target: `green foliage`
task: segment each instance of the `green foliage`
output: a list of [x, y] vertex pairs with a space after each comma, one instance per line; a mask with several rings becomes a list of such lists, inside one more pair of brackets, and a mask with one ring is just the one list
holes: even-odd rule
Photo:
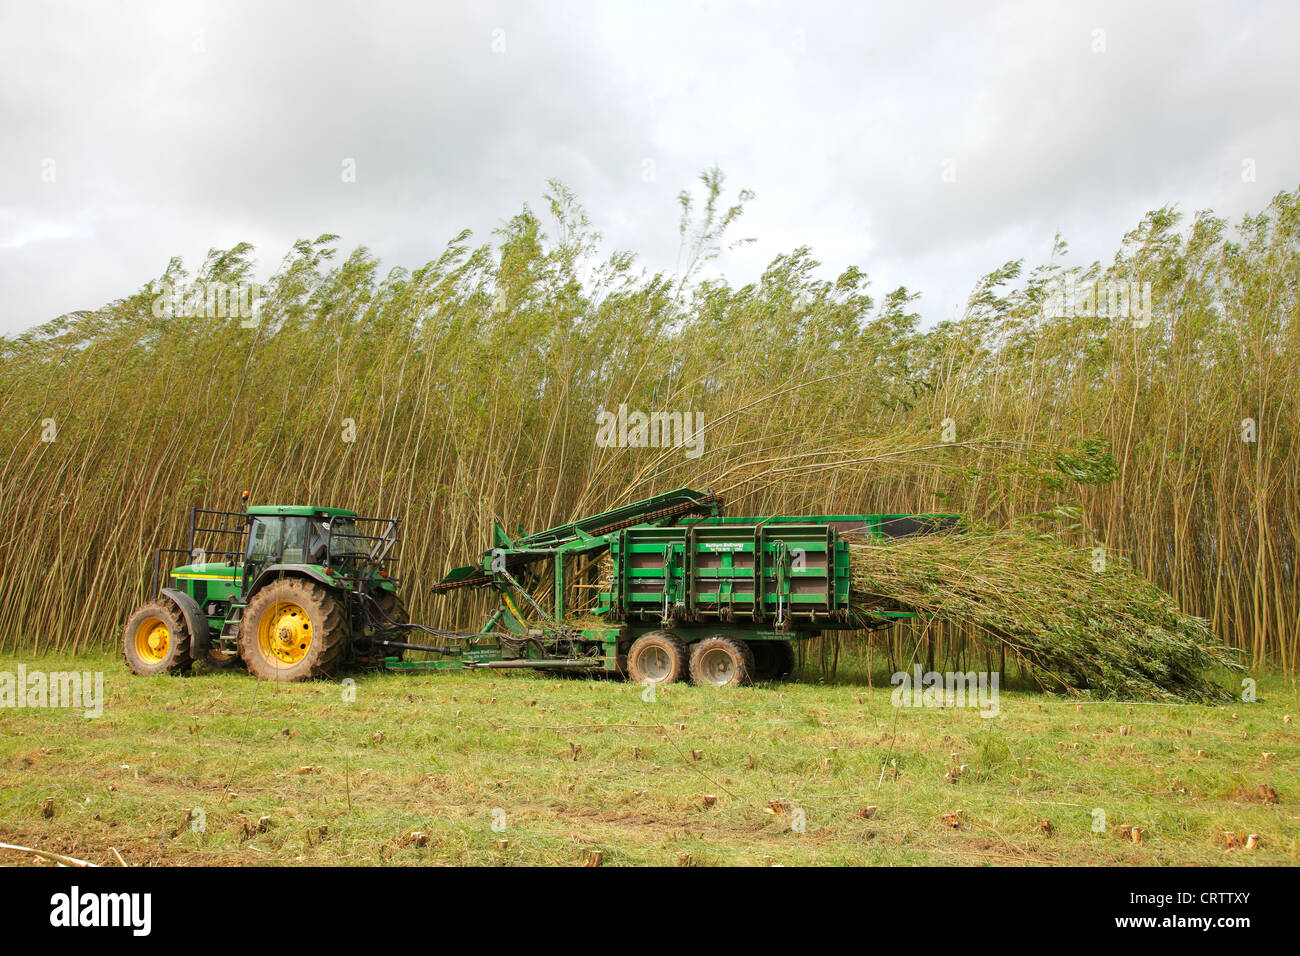
[[1119, 473], [1118, 464], [1110, 449], [1109, 440], [1102, 438], [1090, 438], [1081, 442], [1076, 450], [1058, 455], [1056, 459], [1056, 466], [1062, 473], [1074, 482], [1089, 485], [1103, 485], [1115, 480]]

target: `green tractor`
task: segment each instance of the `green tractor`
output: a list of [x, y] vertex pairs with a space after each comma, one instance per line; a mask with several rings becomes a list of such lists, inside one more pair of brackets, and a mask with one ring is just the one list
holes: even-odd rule
[[[132, 672], [142, 675], [186, 672], [196, 660], [217, 667], [243, 666], [260, 679], [290, 682], [329, 675], [344, 662], [379, 666], [385, 657], [401, 656], [400, 641], [388, 640], [410, 624], [390, 571], [397, 539], [397, 519], [362, 517], [346, 509], [303, 506], [248, 506], [244, 513], [191, 509], [189, 549], [160, 549], [155, 553], [154, 581], [157, 597], [131, 614], [124, 631], [124, 655]], [[172, 568], [163, 582], [164, 559], [183, 553], [189, 563]], [[220, 550], [204, 550], [198, 542], [213, 542]]]

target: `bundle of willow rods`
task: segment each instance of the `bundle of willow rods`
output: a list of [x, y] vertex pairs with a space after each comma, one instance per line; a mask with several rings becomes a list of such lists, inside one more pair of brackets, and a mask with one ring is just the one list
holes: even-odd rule
[[1206, 620], [1182, 613], [1171, 597], [1111, 555], [1101, 569], [1095, 567], [1091, 549], [1070, 545], [1030, 527], [1009, 527], [914, 537], [883, 543], [859, 538], [851, 541], [852, 604], [868, 620], [873, 608], [903, 607], [930, 618], [967, 626], [984, 651], [1003, 650], [1044, 689], [1089, 690], [1094, 696], [1157, 701], [1209, 702], [1229, 699], [1231, 695], [1207, 674], [1216, 667], [1241, 670], [1235, 652], [1221, 643]]

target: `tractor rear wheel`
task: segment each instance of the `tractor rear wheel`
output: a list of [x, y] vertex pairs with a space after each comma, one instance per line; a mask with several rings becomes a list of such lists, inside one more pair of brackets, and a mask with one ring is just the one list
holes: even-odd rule
[[340, 659], [347, 645], [349, 629], [345, 607], [328, 589], [312, 581], [291, 578], [277, 580], [265, 586], [252, 597], [244, 611], [239, 639], [240, 655], [251, 673], [260, 679], [279, 681], [296, 681], [328, 675]]
[[627, 653], [627, 672], [630, 679], [638, 684], [653, 683], [669, 683], [685, 680], [688, 672], [688, 654], [682, 641], [669, 631], [654, 631], [645, 634], [635, 640]]
[[140, 607], [129, 618], [125, 628], [123, 648], [126, 662], [131, 671], [138, 675], [150, 675], [185, 672], [192, 663], [190, 655], [190, 637], [182, 614], [171, 601], [155, 600]]
[[749, 641], [749, 646], [754, 655], [756, 666], [755, 681], [783, 681], [792, 676], [796, 665], [796, 654], [792, 642], [776, 640]]
[[690, 658], [690, 674], [696, 684], [721, 687], [747, 685], [754, 682], [755, 666], [754, 654], [746, 643], [721, 635], [714, 635], [698, 642], [692, 646]]

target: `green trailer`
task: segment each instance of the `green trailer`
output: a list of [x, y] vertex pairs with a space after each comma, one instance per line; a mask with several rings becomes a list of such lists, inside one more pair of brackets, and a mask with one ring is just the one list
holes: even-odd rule
[[512, 537], [496, 525], [493, 544], [474, 565], [454, 569], [433, 590], [491, 589], [499, 600], [479, 633], [460, 642], [460, 650], [393, 642], [394, 648], [438, 651], [440, 658], [432, 661], [387, 660], [390, 669], [531, 667], [599, 671], [644, 683], [686, 680], [719, 686], [782, 678], [794, 667], [794, 642], [834, 631], [885, 627], [910, 614], [897, 606], [854, 607], [850, 597], [848, 537], [888, 539], [949, 529], [959, 520], [955, 515], [882, 514], [742, 517], [725, 516], [719, 495], [684, 488], [537, 533]]

